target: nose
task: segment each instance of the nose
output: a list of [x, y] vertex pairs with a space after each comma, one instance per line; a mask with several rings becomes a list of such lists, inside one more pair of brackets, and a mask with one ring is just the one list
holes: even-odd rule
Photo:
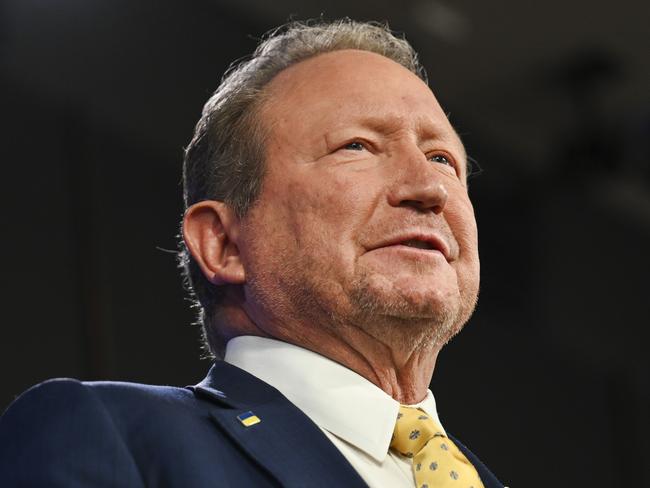
[[406, 161], [402, 159], [396, 163], [400, 165], [402, 171], [398, 172], [399, 177], [395, 179], [389, 194], [389, 204], [396, 207], [411, 207], [421, 212], [431, 211], [436, 214], [440, 214], [444, 209], [448, 199], [448, 191], [442, 180], [441, 176], [433, 169], [432, 164], [419, 150], [417, 154], [412, 154]]

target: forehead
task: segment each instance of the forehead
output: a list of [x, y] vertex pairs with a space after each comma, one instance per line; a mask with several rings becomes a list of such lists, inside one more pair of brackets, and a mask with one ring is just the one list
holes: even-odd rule
[[342, 50], [319, 55], [296, 64], [280, 72], [265, 88], [265, 103], [261, 112], [262, 118], [274, 136], [295, 136], [304, 132], [316, 137], [323, 136], [313, 132], [331, 129], [352, 123], [363, 123], [373, 129], [388, 131], [404, 128], [429, 133], [456, 145], [464, 155], [464, 149], [459, 138], [429, 87], [411, 71], [386, 57], [371, 52], [356, 50]]

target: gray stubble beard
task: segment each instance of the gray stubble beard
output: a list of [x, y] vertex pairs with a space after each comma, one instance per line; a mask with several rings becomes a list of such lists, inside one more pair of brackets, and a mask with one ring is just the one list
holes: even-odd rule
[[359, 329], [388, 346], [408, 350], [441, 348], [459, 332], [472, 314], [476, 304], [476, 293], [469, 291], [470, 296], [463, 296], [462, 291], [454, 307], [441, 307], [432, 303], [417, 307], [406, 295], [394, 295], [387, 299], [374, 290], [369, 275], [364, 274], [353, 281], [347, 291], [337, 283], [318, 279], [318, 274], [312, 274], [311, 279], [301, 280], [304, 270], [312, 268], [316, 263], [282, 260], [283, 265], [275, 276], [275, 292], [265, 293], [256, 285], [258, 298], [270, 307], [283, 310], [280, 315], [303, 322], [304, 326], [325, 329], [334, 334], [345, 336], [344, 329], [351, 327]]
[[394, 296], [392, 300], [386, 300], [373, 291], [365, 275], [354, 282], [350, 295], [351, 307], [354, 311], [353, 322], [377, 339], [389, 345], [396, 346], [404, 350], [439, 349], [449, 342], [463, 327], [472, 314], [477, 302], [477, 295], [466, 297], [461, 293], [454, 307], [441, 307], [431, 303], [417, 307], [405, 296]]

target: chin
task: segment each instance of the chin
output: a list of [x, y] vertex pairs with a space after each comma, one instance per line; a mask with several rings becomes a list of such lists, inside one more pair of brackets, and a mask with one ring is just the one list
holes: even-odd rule
[[410, 279], [389, 278], [375, 275], [368, 279], [357, 282], [352, 291], [351, 295], [358, 305], [368, 312], [374, 312], [405, 319], [421, 319], [455, 315], [460, 308], [461, 296], [457, 285], [449, 280], [441, 280], [435, 283], [427, 283], [423, 280], [414, 281]]
[[406, 291], [396, 290], [387, 291], [373, 289], [369, 287], [356, 290], [352, 297], [354, 304], [359, 311], [367, 316], [376, 318], [383, 317], [394, 319], [400, 321], [421, 321], [446, 322], [459, 315], [460, 308], [459, 304], [460, 298], [458, 293], [441, 293], [437, 290], [410, 290]]
[[383, 283], [364, 283], [365, 286], [356, 286], [351, 295], [352, 305], [356, 312], [357, 323], [362, 324], [365, 330], [379, 338], [388, 334], [410, 343], [414, 346], [418, 344], [425, 345], [443, 346], [461, 330], [473, 312], [476, 302], [476, 293], [469, 293], [464, 296], [457, 287], [425, 287], [420, 283], [421, 287], [400, 288], [394, 280], [389, 287], [379, 285]]

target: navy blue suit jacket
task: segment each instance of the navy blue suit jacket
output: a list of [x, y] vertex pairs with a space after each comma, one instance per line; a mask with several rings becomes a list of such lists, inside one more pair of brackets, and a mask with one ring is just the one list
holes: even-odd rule
[[[202, 383], [184, 388], [110, 382], [83, 382], [67, 379], [50, 380], [31, 388], [13, 403], [0, 420], [0, 487], [118, 487], [122, 488], [163, 487], [201, 488], [214, 487], [365, 487], [363, 480], [315, 424], [274, 388], [234, 366], [218, 360]], [[486, 488], [503, 488], [501, 484], [470, 451], [453, 439], [477, 469]], [[245, 427], [236, 416], [251, 410], [262, 422]]]

